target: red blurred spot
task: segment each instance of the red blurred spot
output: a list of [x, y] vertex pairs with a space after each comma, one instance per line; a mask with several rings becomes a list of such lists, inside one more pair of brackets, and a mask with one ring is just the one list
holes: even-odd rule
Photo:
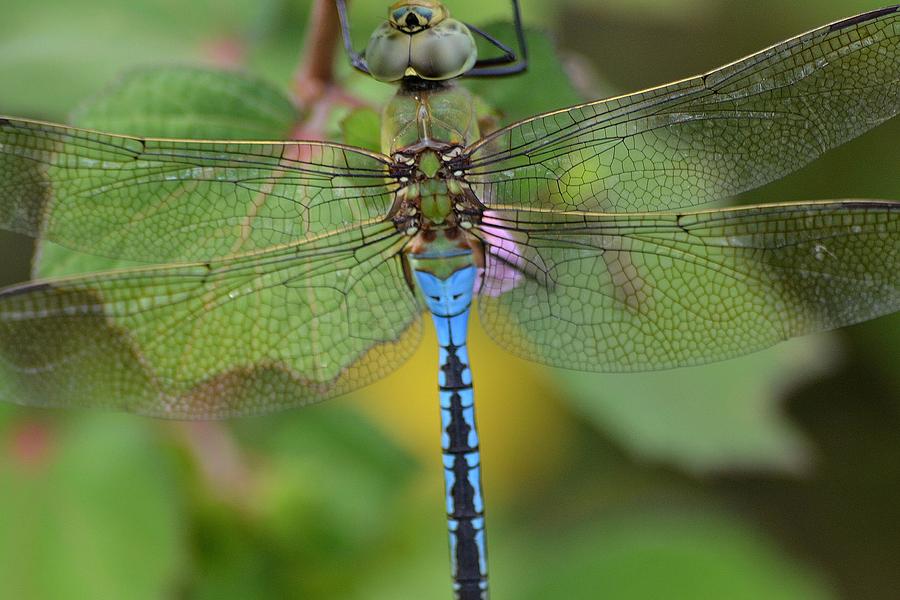
[[47, 463], [51, 454], [53, 435], [50, 427], [44, 423], [31, 421], [15, 425], [12, 429], [9, 440], [9, 453], [14, 463], [29, 469], [38, 469]]
[[243, 41], [237, 38], [223, 37], [221, 38], [215, 38], [204, 42], [201, 48], [202, 55], [212, 61], [216, 66], [224, 68], [235, 68], [243, 66], [245, 62], [247, 54], [247, 49]]

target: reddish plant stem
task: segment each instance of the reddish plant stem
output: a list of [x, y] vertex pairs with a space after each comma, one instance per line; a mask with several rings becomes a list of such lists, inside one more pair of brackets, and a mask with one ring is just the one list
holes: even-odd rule
[[301, 61], [294, 79], [294, 89], [295, 99], [302, 105], [308, 105], [318, 100], [334, 82], [334, 74], [333, 67], [336, 53], [339, 47], [340, 25], [335, 0], [315, 0], [310, 18]]
[[291, 135], [292, 139], [303, 140], [326, 140], [326, 125], [330, 113], [336, 104], [356, 108], [365, 107], [365, 103], [350, 95], [334, 81], [334, 67], [336, 54], [342, 51], [340, 23], [335, 0], [316, 0], [310, 16], [306, 41], [301, 61], [294, 78], [294, 100], [300, 106], [306, 109], [303, 122], [298, 123]]

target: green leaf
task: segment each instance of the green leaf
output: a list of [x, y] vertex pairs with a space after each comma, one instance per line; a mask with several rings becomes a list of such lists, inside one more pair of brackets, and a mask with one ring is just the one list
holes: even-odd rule
[[539, 567], [528, 572], [538, 574], [525, 580], [530, 585], [510, 597], [529, 599], [566, 598], [609, 598], [619, 600], [644, 600], [662, 598], [669, 600], [816, 600], [834, 597], [820, 577], [802, 568], [746, 526], [722, 515], [703, 516], [668, 512], [637, 514], [609, 520], [591, 527], [583, 527], [568, 540], [540, 540], [548, 554]]
[[[197, 558], [199, 566], [189, 597], [198, 598], [294, 597], [299, 598], [347, 598], [350, 591], [366, 584], [369, 569], [377, 569], [374, 557], [405, 557], [398, 539], [406, 530], [397, 526], [405, 521], [408, 504], [403, 502], [413, 470], [410, 457], [359, 414], [339, 407], [323, 407], [236, 422], [236, 437], [245, 455], [255, 457], [249, 508], [250, 519], [214, 506], [222, 500], [216, 495], [203, 499], [202, 519], [197, 525], [198, 536], [205, 541]], [[353, 577], [347, 578], [347, 565], [353, 565]]]
[[[81, 107], [74, 115], [73, 124], [89, 129], [148, 137], [219, 139], [279, 140], [288, 139], [300, 116], [290, 99], [278, 88], [258, 78], [233, 72], [209, 69], [170, 66], [138, 69], [126, 75]], [[138, 266], [135, 262], [119, 261], [78, 253], [49, 242], [39, 244], [34, 269], [35, 276], [46, 277]]]
[[299, 116], [292, 102], [281, 89], [259, 78], [235, 72], [191, 67], [170, 67], [142, 68], [129, 72], [73, 114], [73, 123], [81, 127], [109, 132], [152, 137], [201, 139], [238, 139], [275, 141], [289, 138]]
[[695, 473], [737, 468], [754, 470], [763, 469], [798, 472], [811, 461], [811, 451], [804, 437], [786, 420], [779, 407], [781, 394], [787, 387], [825, 372], [833, 362], [831, 340], [826, 335], [794, 339], [767, 350], [729, 361], [698, 367], [641, 374], [601, 375], [561, 371], [560, 376], [573, 406], [632, 453], [646, 460], [673, 464]]
[[367, 108], [352, 110], [341, 122], [340, 126], [344, 143], [378, 152], [381, 148], [380, 132], [381, 126], [381, 115], [373, 109]]
[[187, 552], [171, 468], [161, 447], [153, 440], [145, 423], [123, 416], [90, 416], [61, 429], [48, 422], [14, 419], [6, 423], [4, 439], [10, 451], [0, 454], [0, 563], [0, 597], [45, 600], [100, 598], [158, 599], [170, 593], [178, 578]]

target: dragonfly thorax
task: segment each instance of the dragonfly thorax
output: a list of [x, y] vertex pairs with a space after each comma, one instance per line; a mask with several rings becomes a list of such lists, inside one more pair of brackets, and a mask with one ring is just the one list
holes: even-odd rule
[[484, 207], [467, 184], [466, 175], [469, 159], [465, 148], [480, 137], [477, 116], [471, 94], [449, 83], [433, 89], [414, 91], [402, 88], [384, 109], [382, 127], [382, 151], [392, 159], [391, 174], [400, 186], [388, 216], [401, 233], [428, 243], [427, 233], [441, 230], [452, 236], [479, 224]]
[[459, 228], [465, 230], [479, 223], [484, 208], [465, 182], [460, 171], [453, 171], [447, 161], [437, 162], [442, 160], [439, 155], [429, 150], [424, 152], [420, 161], [408, 167], [407, 174], [398, 178], [404, 186], [398, 191], [389, 216], [396, 226], [398, 230], [408, 235], [413, 236], [424, 230]]
[[374, 78], [388, 83], [410, 77], [428, 80], [446, 80], [460, 76], [472, 68], [477, 60], [477, 52], [474, 38], [466, 25], [449, 17], [449, 11], [440, 3], [429, 0], [400, 1], [390, 8], [389, 20], [376, 29], [369, 41], [365, 54], [369, 71]]

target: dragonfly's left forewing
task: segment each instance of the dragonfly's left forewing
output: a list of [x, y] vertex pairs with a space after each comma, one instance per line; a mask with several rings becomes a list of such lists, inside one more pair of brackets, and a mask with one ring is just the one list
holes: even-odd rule
[[478, 231], [485, 245], [486, 267], [479, 295], [480, 320], [491, 337], [516, 354], [551, 365], [589, 371], [635, 371], [701, 364], [749, 353], [794, 336], [836, 328], [900, 310], [900, 202], [838, 201], [832, 202], [774, 205], [674, 214], [609, 215], [534, 211], [488, 211]]
[[416, 345], [421, 332], [419, 307], [403, 276], [400, 252], [406, 241], [391, 224], [375, 221], [286, 246], [207, 262], [94, 274], [22, 285], [0, 291], [0, 396], [21, 404], [107, 407], [169, 418], [217, 418], [261, 413], [303, 404], [340, 394], [374, 381], [400, 365]]
[[529, 118], [492, 134], [470, 148], [458, 167], [484, 205], [498, 209], [519, 207], [592, 212], [640, 212], [674, 210], [696, 206], [763, 185], [798, 169], [828, 151], [900, 113], [900, 5], [816, 29], [710, 73], [630, 95], [581, 105]]

